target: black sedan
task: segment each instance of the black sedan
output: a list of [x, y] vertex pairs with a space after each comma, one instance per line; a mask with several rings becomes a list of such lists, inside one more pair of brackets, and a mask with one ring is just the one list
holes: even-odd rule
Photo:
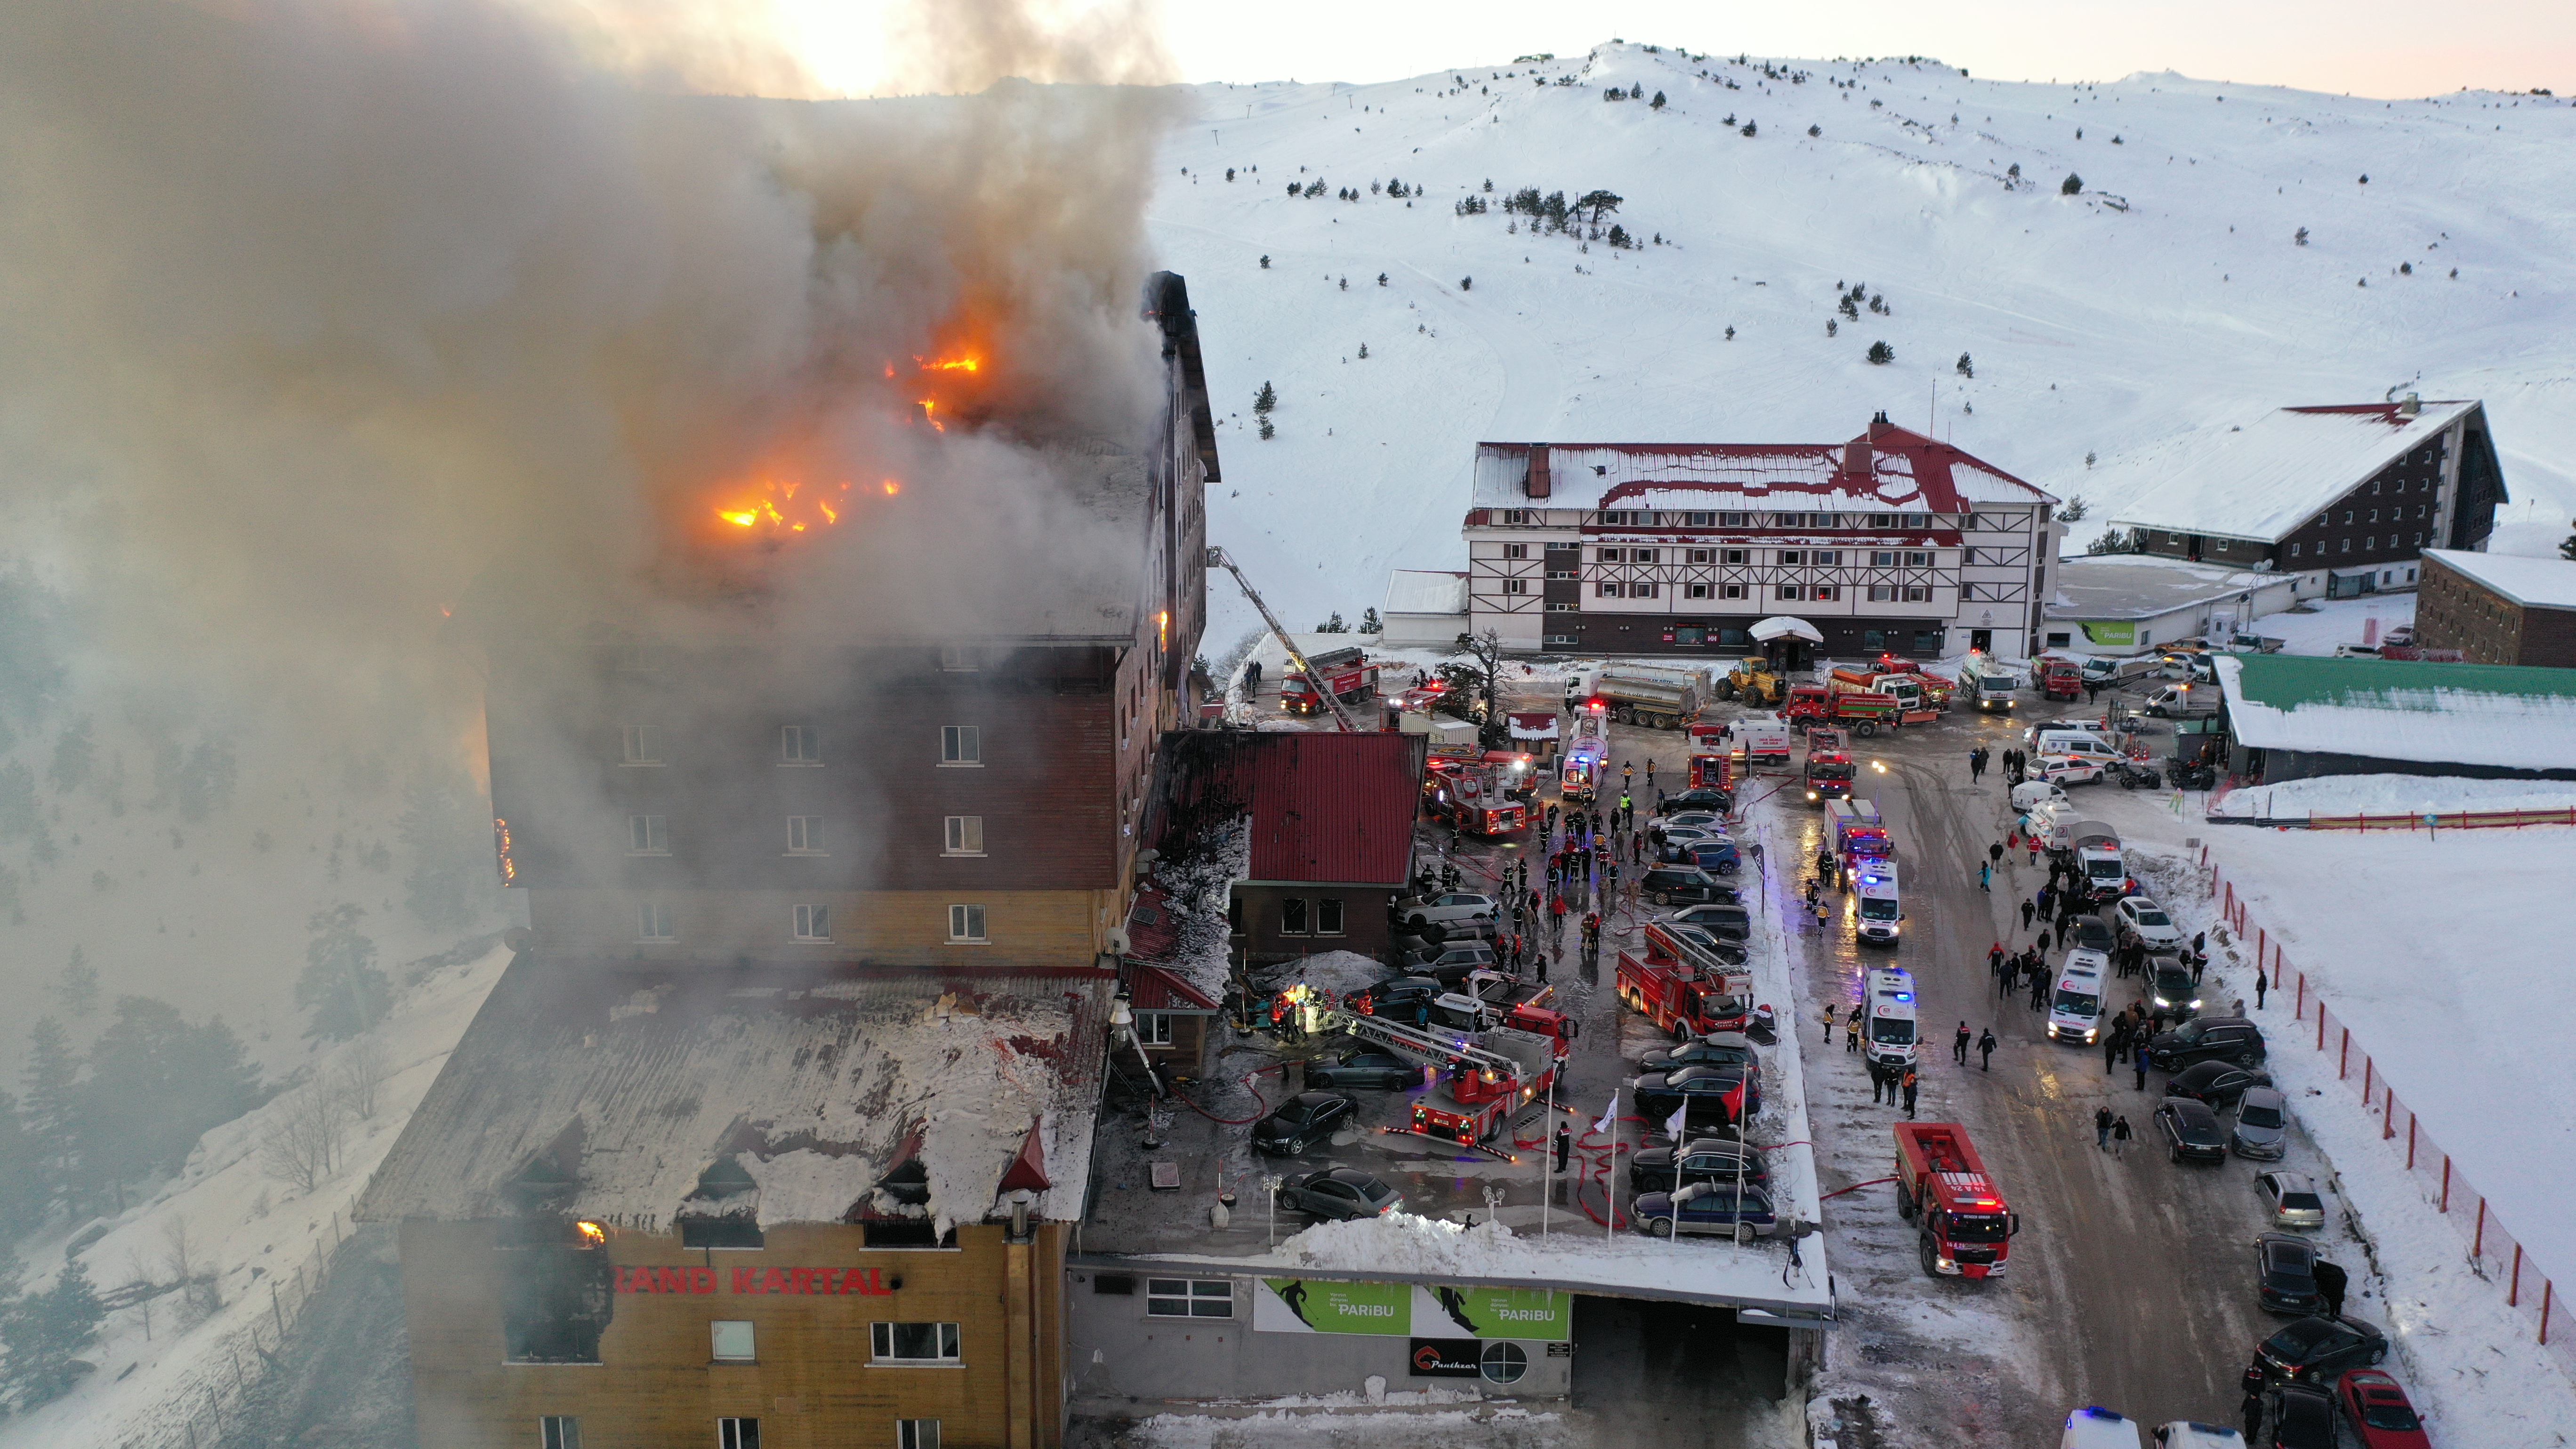
[[1635, 1079], [1631, 1093], [1640, 1116], [1659, 1124], [1687, 1102], [1710, 1102], [1728, 1121], [1734, 1118], [1723, 1106], [1723, 1098], [1741, 1089], [1744, 1095], [1743, 1111], [1747, 1114], [1758, 1112], [1760, 1105], [1759, 1073], [1746, 1066], [1687, 1066], [1669, 1074], [1644, 1074]]
[[1723, 1065], [1752, 1064], [1758, 1060], [1756, 1050], [1748, 1037], [1738, 1032], [1715, 1032], [1682, 1045], [1650, 1054], [1639, 1063], [1639, 1072], [1647, 1074], [1666, 1074], [1694, 1065]]
[[1363, 1219], [1378, 1216], [1397, 1207], [1403, 1198], [1382, 1181], [1352, 1168], [1336, 1167], [1283, 1177], [1277, 1196], [1278, 1205], [1329, 1220]]
[[2311, 1383], [2333, 1382], [2345, 1370], [2376, 1365], [2385, 1359], [2389, 1348], [2383, 1333], [2377, 1327], [2355, 1318], [2315, 1315], [2287, 1325], [2261, 1344], [2256, 1356], [2270, 1382], [2293, 1381]]
[[1354, 1050], [1332, 1057], [1309, 1062], [1305, 1070], [1306, 1081], [1311, 1087], [1401, 1090], [1422, 1084], [1422, 1070], [1388, 1052], [1373, 1050]]
[[2307, 1238], [2285, 1233], [2264, 1233], [2254, 1240], [2260, 1305], [2265, 1311], [2305, 1316], [2320, 1312], [2324, 1301], [2313, 1272], [2320, 1256], [2317, 1244]]
[[2178, 1163], [2188, 1159], [2222, 1163], [2226, 1155], [2225, 1137], [2215, 1114], [2205, 1103], [2181, 1098], [2167, 1098], [2154, 1110], [2154, 1119], [2168, 1139], [2170, 1160]]
[[1357, 995], [1350, 1004], [1361, 1014], [1383, 1016], [1399, 1022], [1409, 1022], [1414, 1019], [1416, 1006], [1428, 1008], [1447, 988], [1434, 978], [1407, 976], [1392, 979]]
[[1631, 1157], [1630, 1186], [1632, 1193], [1674, 1192], [1678, 1183], [1699, 1182], [1734, 1184], [1741, 1170], [1741, 1180], [1749, 1186], [1768, 1187], [1768, 1170], [1759, 1151], [1727, 1138], [1695, 1140], [1679, 1152], [1666, 1146], [1641, 1149]]
[[2153, 1004], [2170, 1019], [2186, 1019], [2200, 1011], [2203, 991], [2194, 981], [2189, 967], [2172, 957], [2156, 958], [2151, 968], [2152, 980], [2150, 991]]
[[1691, 908], [1689, 924], [1712, 935], [1721, 941], [1738, 942], [1746, 940], [1751, 932], [1751, 912], [1740, 906], [1703, 905]]
[[2268, 1073], [2216, 1060], [2203, 1060], [2171, 1076], [2166, 1088], [2169, 1096], [2198, 1101], [2217, 1111], [2237, 1102], [2248, 1089], [2272, 1085]]
[[1697, 810], [1711, 810], [1723, 813], [1732, 813], [1732, 796], [1726, 791], [1713, 787], [1698, 787], [1666, 798], [1655, 807], [1655, 813], [1661, 817]]
[[1294, 1097], [1254, 1126], [1251, 1136], [1253, 1148], [1264, 1153], [1300, 1155], [1356, 1120], [1356, 1101], [1349, 1097], [1326, 1091], [1306, 1091]]
[[2272, 1406], [2270, 1449], [2338, 1449], [2339, 1442], [2333, 1396], [2325, 1390], [2302, 1384], [2284, 1386]]
[[2075, 917], [2070, 924], [2067, 944], [2070, 948], [2094, 950], [2109, 953], [2113, 948], [2113, 937], [2109, 926], [2097, 916], [2087, 914]]

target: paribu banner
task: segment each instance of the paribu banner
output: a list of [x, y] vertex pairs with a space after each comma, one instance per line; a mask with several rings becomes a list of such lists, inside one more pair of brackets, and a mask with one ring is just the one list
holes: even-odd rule
[[1571, 1337], [1571, 1295], [1553, 1290], [1379, 1284], [1295, 1279], [1257, 1279], [1253, 1320], [1256, 1332], [1331, 1333], [1566, 1341]]
[[2135, 643], [2137, 624], [2133, 621], [2091, 621], [2079, 623], [2079, 627], [2091, 643], [2124, 646]]

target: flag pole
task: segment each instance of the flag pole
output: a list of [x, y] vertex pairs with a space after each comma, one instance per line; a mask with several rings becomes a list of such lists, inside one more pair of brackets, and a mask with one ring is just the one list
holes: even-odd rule
[[1541, 1148], [1542, 1174], [1542, 1240], [1547, 1237], [1549, 1229], [1549, 1212], [1555, 1174], [1553, 1142], [1553, 1132], [1558, 1128], [1554, 1120], [1555, 1106], [1555, 1074], [1551, 1072], [1547, 1100], [1546, 1120], [1550, 1129], [1543, 1137]]
[[1605, 1176], [1605, 1242], [1615, 1243], [1617, 1162], [1617, 1153], [1620, 1137], [1620, 1124], [1617, 1093], [1615, 1089], [1610, 1105], [1611, 1145], [1608, 1166]]

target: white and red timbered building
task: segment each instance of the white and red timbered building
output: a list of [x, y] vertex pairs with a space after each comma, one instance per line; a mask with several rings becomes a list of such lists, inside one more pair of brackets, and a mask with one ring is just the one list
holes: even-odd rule
[[1862, 435], [1842, 444], [1479, 443], [1464, 534], [1470, 551], [1469, 622], [1478, 633], [1493, 628], [1508, 649], [1579, 654], [1739, 654], [1755, 647], [1749, 632], [1760, 620], [1789, 615], [1813, 625], [1827, 657], [1885, 653], [1933, 658], [1976, 647], [2015, 656], [2038, 652], [2036, 635], [2058, 548], [2053, 496], [1955, 447], [1891, 424], [1882, 412]]

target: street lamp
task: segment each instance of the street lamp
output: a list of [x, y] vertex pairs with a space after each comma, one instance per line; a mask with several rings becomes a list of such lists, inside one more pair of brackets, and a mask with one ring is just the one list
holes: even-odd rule
[[1276, 1174], [1264, 1174], [1260, 1179], [1267, 1205], [1267, 1222], [1266, 1235], [1269, 1246], [1275, 1247], [1275, 1215], [1277, 1195], [1284, 1179]]

